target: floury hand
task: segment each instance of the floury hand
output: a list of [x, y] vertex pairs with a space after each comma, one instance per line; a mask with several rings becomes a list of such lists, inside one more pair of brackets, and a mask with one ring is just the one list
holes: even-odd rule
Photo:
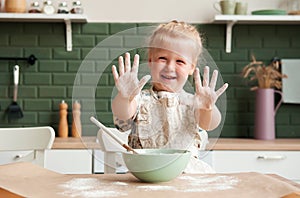
[[134, 57], [134, 61], [132, 66], [131, 68], [130, 55], [127, 51], [127, 53], [125, 53], [125, 64], [122, 56], [119, 57], [119, 74], [118, 72], [115, 65], [112, 66], [112, 71], [116, 87], [123, 98], [128, 98], [130, 102], [136, 95], [138, 95], [144, 86], [149, 80], [152, 77], [149, 75], [144, 76], [139, 82], [137, 75], [138, 77], [139, 60], [139, 56], [137, 53]]

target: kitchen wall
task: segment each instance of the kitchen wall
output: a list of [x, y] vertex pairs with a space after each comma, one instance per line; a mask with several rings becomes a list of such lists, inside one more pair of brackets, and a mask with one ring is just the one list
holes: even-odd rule
[[[249, 87], [240, 74], [243, 66], [249, 63], [251, 54], [255, 54], [256, 58], [266, 63], [275, 56], [282, 58], [299, 58], [300, 54], [300, 25], [235, 25], [233, 29], [233, 46], [231, 54], [225, 53], [225, 25], [212, 23], [214, 15], [219, 13], [212, 7], [217, 0], [205, 0], [175, 1], [169, 0], [161, 1], [157, 0], [147, 1], [134, 0], [130, 1], [113, 0], [107, 1], [95, 1], [81, 0], [88, 20], [85, 24], [72, 24], [73, 49], [70, 53], [65, 50], [65, 27], [63, 23], [12, 22], [0, 22], [0, 57], [26, 57], [33, 53], [38, 59], [35, 65], [29, 66], [22, 62], [17, 62], [20, 66], [20, 79], [18, 103], [24, 112], [24, 118], [9, 122], [7, 118], [6, 109], [12, 100], [13, 86], [12, 69], [16, 62], [12, 61], [0, 61], [0, 127], [50, 125], [57, 129], [59, 118], [59, 103], [64, 99], [69, 105], [69, 112], [68, 117], [70, 126], [72, 118], [71, 109], [75, 79], [88, 84], [83, 88], [81, 88], [79, 98], [82, 104], [83, 135], [95, 135], [97, 130], [95, 126], [91, 125], [88, 119], [95, 109], [97, 114], [105, 124], [112, 126], [112, 116], [110, 106], [110, 101], [114, 82], [109, 68], [105, 64], [112, 62], [112, 54], [127, 50], [126, 40], [131, 38], [121, 38], [107, 47], [115, 48], [114, 52], [105, 49], [96, 53], [100, 61], [95, 63], [86, 63], [82, 76], [76, 76], [83, 61], [97, 44], [110, 36], [127, 29], [145, 26], [175, 19], [195, 24], [203, 36], [204, 45], [218, 66], [224, 80], [230, 85], [227, 91], [227, 109], [221, 136], [226, 137], [253, 137], [254, 113], [254, 92], [249, 91]], [[277, 137], [288, 137], [295, 138], [300, 136], [300, 105], [284, 104], [279, 109], [276, 116], [276, 125]], [[286, 0], [243, 0], [249, 3], [248, 12], [258, 9], [270, 9], [275, 8], [286, 9]], [[103, 74], [94, 88], [89, 76], [98, 74], [103, 71]], [[96, 97], [95, 101], [86, 97], [92, 95]], [[3, 12], [4, 0], [0, 0]], [[52, 0], [56, 6], [58, 1]], [[67, 1], [70, 7], [72, 1]], [[29, 5], [32, 0], [27, 0]], [[43, 0], [38, 0], [42, 4]]]
[[[65, 28], [63, 23], [30, 23], [0, 22], [0, 56], [5, 57], [9, 56], [26, 57], [33, 53], [38, 59], [37, 64], [28, 67], [24, 62], [17, 62], [20, 66], [20, 81], [18, 102], [24, 113], [24, 118], [8, 123], [5, 110], [11, 102], [13, 89], [12, 82], [12, 69], [15, 63], [14, 61], [0, 61], [0, 123], [1, 127], [50, 125], [57, 129], [59, 118], [58, 106], [61, 100], [66, 100], [70, 107], [72, 100], [73, 86], [77, 71], [83, 60], [94, 47], [100, 42], [111, 35], [130, 28], [146, 25], [141, 23], [97, 23], [73, 24], [73, 51], [69, 52], [65, 50]], [[233, 44], [232, 53], [225, 53], [225, 25], [215, 24], [196, 24], [205, 39], [204, 44], [218, 66], [225, 82], [229, 83], [227, 94], [227, 111], [221, 137], [253, 137], [254, 111], [254, 92], [249, 91], [249, 87], [240, 75], [242, 69], [250, 60], [250, 55], [254, 53], [257, 59], [267, 62], [275, 56], [282, 58], [300, 58], [300, 25], [235, 25], [233, 31]], [[94, 106], [98, 115], [105, 124], [112, 126], [112, 117], [110, 107], [110, 98], [112, 93], [113, 79], [110, 73], [110, 68], [101, 68], [101, 64], [97, 66], [92, 64], [84, 69], [86, 73], [93, 74], [105, 70], [98, 84], [95, 95], [96, 103], [84, 101], [83, 105], [82, 120], [84, 128], [83, 135], [96, 135], [96, 128], [87, 120]], [[277, 137], [300, 138], [300, 105], [284, 104], [279, 109], [276, 116], [276, 127]], [[87, 86], [81, 91], [82, 98], [94, 91], [91, 86]], [[109, 62], [110, 56], [103, 52], [99, 52], [99, 58]], [[112, 44], [118, 49], [125, 49], [124, 42]], [[69, 108], [69, 122], [71, 125], [71, 108]]]

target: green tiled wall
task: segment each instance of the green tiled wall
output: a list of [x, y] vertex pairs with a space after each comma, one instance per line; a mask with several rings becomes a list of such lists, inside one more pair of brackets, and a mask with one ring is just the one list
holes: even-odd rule
[[[59, 103], [64, 99], [69, 105], [69, 111], [68, 118], [70, 126], [72, 118], [71, 107], [73, 87], [77, 72], [83, 60], [96, 45], [109, 36], [124, 30], [142, 26], [147, 24], [102, 23], [72, 24], [73, 38], [73, 51], [68, 53], [65, 49], [65, 28], [63, 23], [21, 23], [1, 22], [0, 27], [0, 57], [26, 57], [33, 53], [38, 59], [34, 66], [28, 66], [23, 62], [17, 62], [20, 66], [20, 81], [18, 102], [24, 113], [24, 119], [8, 122], [5, 110], [12, 100], [12, 69], [15, 63], [14, 61], [0, 61], [0, 127], [52, 125], [57, 130], [59, 119]], [[224, 52], [225, 44], [225, 25], [207, 24], [198, 26], [204, 40], [204, 44], [218, 66], [223, 78], [230, 86], [227, 91], [227, 111], [221, 137], [253, 137], [254, 113], [254, 95], [240, 75], [242, 68], [250, 61], [251, 53], [255, 54], [256, 58], [266, 63], [275, 56], [282, 58], [300, 58], [300, 25], [234, 25], [233, 33], [232, 53], [228, 54]], [[110, 68], [103, 68], [104, 61], [110, 61], [113, 53], [117, 54], [121, 49], [132, 47], [120, 37], [109, 44], [116, 49], [111, 51], [102, 49], [97, 52], [99, 61], [84, 63], [88, 65], [78, 80], [86, 86], [78, 87], [82, 101], [82, 122], [84, 135], [96, 135], [97, 129], [89, 122], [88, 117], [94, 113], [92, 109], [96, 108], [97, 116], [107, 125], [112, 127], [112, 117], [110, 106], [113, 87], [113, 79], [110, 73]], [[276, 116], [276, 127], [277, 137], [300, 138], [300, 105], [284, 104], [279, 109]], [[93, 85], [94, 81], [89, 77], [105, 70], [95, 89]], [[87, 96], [95, 95], [96, 100]], [[127, 41], [133, 42], [128, 35]], [[135, 34], [134, 30], [129, 34]]]

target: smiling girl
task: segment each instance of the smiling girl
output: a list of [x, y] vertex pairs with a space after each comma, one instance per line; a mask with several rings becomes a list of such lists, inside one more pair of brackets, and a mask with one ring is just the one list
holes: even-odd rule
[[[203, 82], [201, 82], [199, 70], [196, 66], [198, 58], [202, 51], [202, 45], [200, 35], [195, 27], [183, 22], [173, 21], [169, 23], [159, 25], [149, 38], [148, 53], [148, 64], [151, 76], [147, 75], [138, 80], [139, 55], [135, 54], [132, 66], [131, 65], [129, 52], [125, 54], [125, 60], [121, 55], [119, 58], [119, 70], [113, 65], [112, 70], [114, 79], [118, 92], [112, 103], [112, 110], [116, 127], [121, 131], [131, 130], [128, 144], [132, 147], [137, 149], [146, 148], [166, 148], [187, 149], [191, 151], [193, 155], [187, 168], [186, 172], [207, 172], [211, 171], [206, 165], [199, 160], [195, 161], [198, 155], [198, 150], [201, 144], [200, 132], [204, 130], [213, 130], [220, 124], [221, 118], [221, 114], [215, 104], [218, 98], [227, 88], [228, 84], [226, 83], [215, 92], [215, 89], [218, 73], [215, 69], [212, 75], [210, 83], [209, 80], [209, 66], [204, 68]], [[186, 93], [183, 88], [187, 81], [189, 75], [193, 75], [195, 83], [195, 94]], [[148, 82], [151, 77], [151, 88], [143, 90], [144, 85]]]

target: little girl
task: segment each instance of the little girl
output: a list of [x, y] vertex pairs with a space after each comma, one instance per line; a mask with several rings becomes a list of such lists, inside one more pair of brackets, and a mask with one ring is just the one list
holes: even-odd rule
[[[212, 171], [206, 164], [197, 159], [201, 141], [200, 134], [202, 130], [210, 131], [216, 128], [219, 124], [221, 120], [221, 115], [215, 104], [218, 98], [227, 88], [229, 84], [225, 83], [219, 90], [215, 91], [216, 82], [218, 74], [215, 69], [209, 84], [209, 66], [204, 68], [203, 82], [201, 82], [199, 70], [196, 66], [198, 58], [202, 51], [202, 46], [201, 39], [198, 32], [194, 26], [181, 22], [173, 21], [169, 23], [159, 25], [149, 38], [148, 49], [148, 65], [150, 69], [151, 76], [146, 74], [140, 81], [137, 77], [139, 64], [139, 54], [134, 56], [133, 66], [131, 66], [129, 53], [125, 53], [125, 61], [121, 55], [119, 58], [119, 72], [114, 65], [112, 71], [116, 87], [118, 92], [112, 103], [112, 110], [116, 127], [121, 131], [131, 130], [128, 144], [135, 149], [148, 148], [164, 148], [187, 149], [192, 152], [192, 157], [185, 172], [192, 173], [203, 173]], [[185, 92], [183, 88], [187, 80], [189, 75], [193, 75], [195, 83], [195, 95]], [[142, 90], [144, 86], [151, 77], [151, 89]]]

